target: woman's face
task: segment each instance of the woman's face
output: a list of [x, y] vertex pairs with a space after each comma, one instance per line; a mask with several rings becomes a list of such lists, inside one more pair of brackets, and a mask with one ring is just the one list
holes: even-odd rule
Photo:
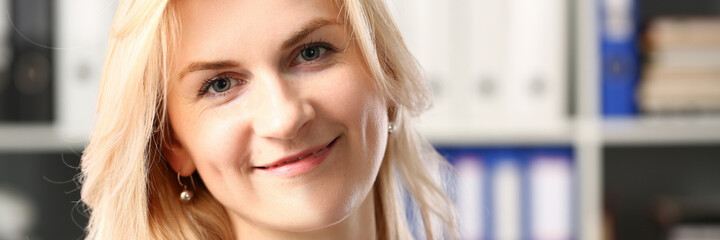
[[373, 80], [333, 0], [241, 0], [186, 0], [177, 2], [181, 28], [180, 44], [173, 56], [172, 77], [169, 83], [167, 103], [173, 136], [172, 147], [163, 151], [172, 167], [184, 177], [197, 170], [212, 195], [223, 204], [234, 222], [293, 231], [304, 231], [322, 228], [343, 220], [355, 211], [367, 197], [374, 183], [386, 148], [388, 119], [386, 102], [374, 87]]

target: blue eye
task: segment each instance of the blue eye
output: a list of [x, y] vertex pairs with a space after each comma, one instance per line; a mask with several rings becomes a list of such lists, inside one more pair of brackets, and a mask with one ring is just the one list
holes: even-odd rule
[[326, 51], [330, 49], [331, 48], [321, 45], [311, 45], [300, 50], [300, 51], [297, 55], [293, 61], [293, 64], [305, 63], [306, 62], [311, 62], [320, 58], [326, 53]]
[[210, 93], [211, 95], [222, 94], [229, 91], [233, 88], [245, 83], [245, 81], [240, 78], [236, 77], [235, 78], [235, 74], [227, 72], [228, 73], [223, 73], [205, 81], [202, 87], [198, 92], [198, 96], [202, 96], [206, 94], [206, 93]]
[[237, 80], [230, 78], [225, 77], [221, 77], [221, 78], [215, 80], [211, 83], [211, 87], [209, 90], [214, 93], [219, 93], [224, 92], [230, 89], [233, 85], [232, 80], [238, 81]]
[[300, 54], [300, 55], [303, 60], [310, 61], [317, 59], [323, 52], [324, 54], [325, 49], [321, 48], [318, 46], [314, 46], [302, 50]]

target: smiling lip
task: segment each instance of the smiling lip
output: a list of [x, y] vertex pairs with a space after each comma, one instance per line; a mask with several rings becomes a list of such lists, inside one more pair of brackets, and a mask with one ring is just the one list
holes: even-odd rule
[[337, 137], [329, 143], [325, 145], [309, 149], [297, 154], [283, 158], [269, 164], [261, 166], [254, 166], [253, 169], [261, 170], [275, 175], [292, 176], [308, 171], [322, 162], [326, 158], [327, 154], [339, 137]]

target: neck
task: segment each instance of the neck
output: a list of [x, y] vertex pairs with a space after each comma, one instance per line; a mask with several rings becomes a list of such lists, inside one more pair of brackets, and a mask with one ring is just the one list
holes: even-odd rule
[[375, 214], [374, 191], [370, 192], [359, 208], [354, 211], [350, 216], [338, 223], [322, 229], [306, 232], [292, 232], [275, 229], [266, 228], [251, 224], [234, 214], [229, 214], [234, 225], [234, 229], [236, 240], [249, 239], [306, 239], [321, 240], [326, 239], [369, 240], [373, 240], [377, 239], [377, 234]]

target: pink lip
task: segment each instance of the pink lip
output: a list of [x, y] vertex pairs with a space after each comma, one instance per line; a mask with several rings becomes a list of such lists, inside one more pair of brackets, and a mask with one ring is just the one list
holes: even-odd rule
[[292, 155], [262, 166], [254, 166], [253, 169], [270, 173], [270, 174], [289, 177], [298, 175], [309, 171], [318, 165], [322, 163], [339, 137], [334, 139], [329, 143], [324, 145], [305, 150], [297, 154]]

